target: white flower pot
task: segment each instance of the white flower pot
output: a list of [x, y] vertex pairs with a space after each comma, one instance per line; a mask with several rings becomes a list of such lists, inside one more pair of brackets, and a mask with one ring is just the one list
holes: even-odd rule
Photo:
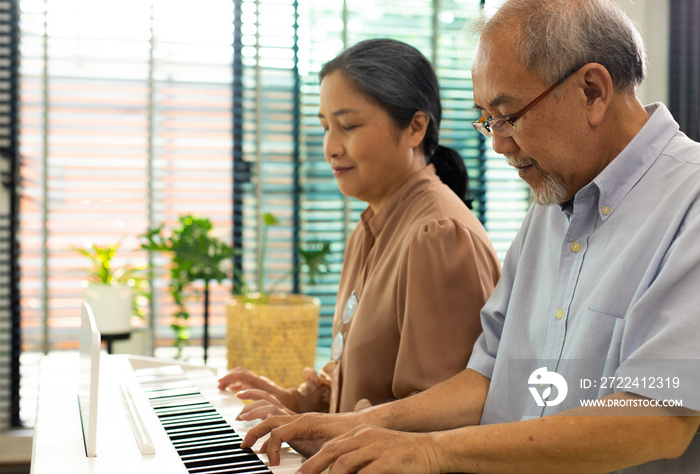
[[86, 300], [91, 306], [99, 332], [106, 335], [131, 333], [131, 324], [130, 322], [133, 311], [132, 303], [134, 295], [133, 288], [126, 285], [114, 285], [94, 283], [90, 283], [86, 290], [85, 296]]

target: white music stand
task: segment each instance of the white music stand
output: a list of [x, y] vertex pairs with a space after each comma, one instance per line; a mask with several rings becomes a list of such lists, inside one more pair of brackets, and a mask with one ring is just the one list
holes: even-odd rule
[[94, 316], [88, 303], [82, 302], [81, 326], [79, 339], [80, 349], [80, 355], [78, 381], [78, 400], [86, 457], [96, 457], [96, 440], [99, 372], [101, 345], [101, 337], [96, 325]]

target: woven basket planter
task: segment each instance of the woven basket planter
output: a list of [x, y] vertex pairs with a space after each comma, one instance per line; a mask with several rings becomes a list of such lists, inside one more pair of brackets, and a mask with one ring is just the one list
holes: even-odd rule
[[315, 362], [319, 320], [320, 303], [318, 299], [303, 295], [289, 294], [269, 294], [267, 304], [255, 304], [260, 295], [252, 294], [246, 297], [238, 296], [227, 301], [227, 354], [229, 370], [237, 366], [243, 367], [271, 379], [283, 387], [296, 387], [303, 381], [302, 372], [305, 367], [313, 367]]

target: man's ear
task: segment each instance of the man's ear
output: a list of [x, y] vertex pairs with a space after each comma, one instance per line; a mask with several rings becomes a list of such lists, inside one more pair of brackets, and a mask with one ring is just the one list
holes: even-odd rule
[[588, 63], [583, 68], [583, 86], [586, 99], [586, 104], [588, 119], [591, 126], [595, 127], [599, 126], [602, 122], [613, 98], [614, 92], [614, 86], [610, 75], [607, 69], [603, 66], [597, 63]]
[[418, 147], [423, 142], [430, 120], [429, 116], [424, 111], [417, 111], [414, 115], [407, 131], [408, 133], [408, 143], [411, 148]]

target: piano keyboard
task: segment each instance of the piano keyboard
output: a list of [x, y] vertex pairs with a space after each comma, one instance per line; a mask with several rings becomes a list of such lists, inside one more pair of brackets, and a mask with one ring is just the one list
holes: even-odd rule
[[199, 391], [197, 387], [187, 376], [181, 367], [173, 365], [135, 370], [137, 378], [166, 433], [189, 473], [196, 474], [216, 474], [239, 473], [254, 474], [271, 472], [252, 450], [240, 448], [241, 438], [214, 407]]

